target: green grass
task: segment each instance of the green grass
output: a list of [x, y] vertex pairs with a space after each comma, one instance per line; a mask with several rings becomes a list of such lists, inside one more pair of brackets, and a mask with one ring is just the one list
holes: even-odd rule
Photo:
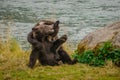
[[76, 63], [78, 64], [73, 65], [61, 64], [63, 65], [57, 66], [43, 66], [38, 63], [38, 61], [34, 68], [35, 69], [31, 69], [27, 67], [28, 62], [30, 53], [30, 49], [29, 51], [24, 51], [19, 47], [18, 43], [14, 40], [11, 40], [7, 43], [1, 43], [0, 46], [0, 80], [120, 80], [120, 68], [113, 65], [111, 61], [108, 61], [106, 65], [101, 67], [96, 67], [90, 66], [86, 64]]

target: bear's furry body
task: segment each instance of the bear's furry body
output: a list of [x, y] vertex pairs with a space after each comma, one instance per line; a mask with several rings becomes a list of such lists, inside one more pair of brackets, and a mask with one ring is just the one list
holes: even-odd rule
[[[59, 21], [53, 22], [51, 23], [49, 21], [42, 21], [45, 23], [40, 24], [42, 23], [35, 25], [37, 26], [33, 27], [32, 31], [28, 34], [28, 38], [27, 38], [29, 43], [32, 44], [32, 51], [30, 55], [30, 59], [28, 67], [29, 66], [31, 68], [33, 68], [34, 64], [35, 65], [37, 58], [41, 64], [44, 65], [51, 65], [49, 66], [59, 65], [59, 63], [57, 62], [62, 61], [63, 63], [74, 64], [74, 60], [73, 62], [70, 57], [67, 53], [62, 47], [61, 45], [67, 40], [67, 36], [65, 35], [61, 36], [63, 37], [58, 38], [57, 36], [59, 29]], [[45, 31], [48, 30], [50, 31]], [[48, 22], [50, 23], [46, 23]], [[41, 27], [42, 25], [42, 29]], [[34, 34], [35, 32], [35, 36]]]

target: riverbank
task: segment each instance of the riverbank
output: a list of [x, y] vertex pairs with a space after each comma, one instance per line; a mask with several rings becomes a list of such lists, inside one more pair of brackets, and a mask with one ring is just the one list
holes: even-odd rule
[[76, 63], [78, 64], [73, 65], [69, 65], [65, 64], [58, 66], [50, 67], [52, 66], [43, 66], [38, 63], [35, 65], [34, 69], [30, 69], [27, 67], [28, 59], [29, 61], [30, 50], [26, 51], [24, 51], [20, 48], [18, 43], [14, 40], [13, 40], [6, 43], [0, 44], [0, 80], [120, 80], [120, 76], [119, 71], [120, 73], [120, 68], [117, 67], [112, 64], [113, 63], [109, 61], [105, 66], [101, 67], [95, 67], [84, 64]]

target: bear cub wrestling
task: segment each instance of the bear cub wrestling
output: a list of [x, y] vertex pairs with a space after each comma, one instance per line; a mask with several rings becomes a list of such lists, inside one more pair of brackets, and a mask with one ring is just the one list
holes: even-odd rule
[[64, 35], [59, 38], [58, 39], [57, 35], [59, 31], [59, 21], [54, 22], [45, 20], [43, 20], [41, 21], [34, 26], [36, 27], [33, 27], [31, 32], [29, 33], [27, 38], [29, 43], [32, 45], [32, 51], [30, 55], [29, 64], [28, 66], [31, 68], [33, 68], [35, 64], [37, 59], [38, 59], [41, 64], [44, 65], [51, 65], [49, 66], [59, 65], [59, 61], [62, 61], [64, 63], [73, 64], [76, 62], [72, 60], [71, 60], [70, 56], [67, 53], [62, 47], [62, 45], [65, 41], [66, 43], [67, 37], [68, 36]]

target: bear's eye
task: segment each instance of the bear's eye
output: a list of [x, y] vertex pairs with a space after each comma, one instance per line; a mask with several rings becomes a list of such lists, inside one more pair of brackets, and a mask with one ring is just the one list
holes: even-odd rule
[[52, 25], [54, 23], [43, 23], [46, 25]]
[[42, 28], [48, 28], [48, 26], [46, 25]]

